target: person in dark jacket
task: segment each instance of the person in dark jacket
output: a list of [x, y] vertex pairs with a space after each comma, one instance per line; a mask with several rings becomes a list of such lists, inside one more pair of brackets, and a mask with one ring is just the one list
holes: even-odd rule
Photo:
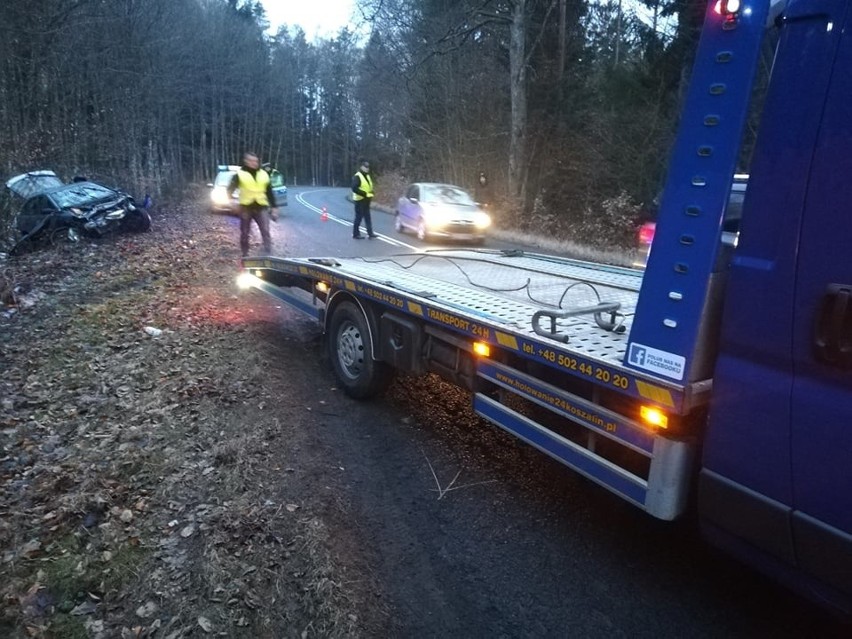
[[353, 226], [353, 239], [364, 239], [360, 232], [360, 226], [363, 221], [369, 238], [373, 239], [377, 237], [374, 233], [372, 227], [370, 206], [374, 195], [374, 188], [369, 163], [365, 159], [361, 159], [359, 171], [355, 173], [353, 178], [352, 187], [355, 215]]
[[278, 218], [277, 205], [269, 174], [261, 168], [258, 156], [253, 153], [245, 153], [241, 167], [233, 177], [227, 189], [230, 198], [236, 189], [239, 189], [240, 238], [240, 246], [243, 258], [248, 255], [249, 247], [249, 237], [252, 219], [256, 222], [262, 238], [264, 253], [269, 256], [272, 252], [270, 226], [270, 216], [274, 221]]
[[490, 184], [485, 173], [486, 172], [480, 172], [475, 189], [475, 194], [474, 194], [476, 202], [484, 208], [489, 208], [493, 204]]

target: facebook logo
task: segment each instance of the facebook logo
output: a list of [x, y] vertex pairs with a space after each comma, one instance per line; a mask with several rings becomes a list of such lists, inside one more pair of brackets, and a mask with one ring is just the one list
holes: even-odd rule
[[682, 380], [685, 370], [686, 360], [683, 356], [635, 343], [629, 345], [627, 363], [631, 366], [642, 369], [676, 380]]
[[629, 362], [634, 365], [640, 367], [644, 367], [646, 362], [646, 356], [647, 352], [644, 347], [632, 344], [630, 349]]

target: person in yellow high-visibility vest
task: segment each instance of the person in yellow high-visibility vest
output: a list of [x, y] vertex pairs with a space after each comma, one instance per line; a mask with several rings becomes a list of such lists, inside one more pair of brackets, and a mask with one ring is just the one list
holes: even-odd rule
[[365, 159], [361, 159], [359, 171], [355, 173], [353, 178], [352, 187], [355, 215], [353, 226], [353, 239], [364, 239], [360, 232], [360, 226], [363, 221], [369, 238], [373, 239], [377, 237], [373, 231], [371, 219], [370, 205], [374, 195], [374, 188], [369, 163]]
[[247, 256], [249, 251], [249, 237], [252, 219], [256, 222], [261, 235], [264, 253], [270, 256], [272, 252], [270, 226], [270, 217], [274, 220], [278, 219], [277, 205], [269, 174], [261, 168], [258, 156], [253, 153], [245, 153], [242, 165], [232, 179], [227, 189], [229, 197], [239, 188], [240, 238], [240, 246], [243, 258]]

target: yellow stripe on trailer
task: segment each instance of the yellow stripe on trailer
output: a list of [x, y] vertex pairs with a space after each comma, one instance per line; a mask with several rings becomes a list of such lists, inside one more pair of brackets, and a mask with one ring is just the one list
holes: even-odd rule
[[356, 291], [356, 286], [354, 282], [349, 280], [345, 280], [345, 286], [346, 290], [351, 291]]
[[407, 304], [409, 312], [420, 316], [424, 316], [424, 312], [421, 304], [409, 301], [408, 300]]
[[495, 334], [498, 344], [504, 347], [510, 348], [514, 350], [519, 350], [518, 343], [516, 337], [511, 335], [495, 331]]
[[641, 381], [637, 379], [636, 382], [638, 392], [642, 397], [660, 404], [673, 408], [675, 405], [671, 394], [669, 390]]

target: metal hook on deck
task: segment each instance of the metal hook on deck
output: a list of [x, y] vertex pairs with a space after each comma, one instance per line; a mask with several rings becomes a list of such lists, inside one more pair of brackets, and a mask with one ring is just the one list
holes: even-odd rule
[[[558, 334], [557, 320], [576, 316], [592, 314], [598, 326], [607, 330], [613, 330], [617, 327], [616, 314], [621, 305], [616, 302], [602, 303], [592, 306], [563, 311], [540, 310], [534, 313], [532, 319], [532, 329], [538, 335], [566, 343], [569, 341], [569, 336]], [[542, 328], [541, 323], [542, 318], [550, 318], [550, 329]], [[610, 314], [610, 320], [604, 319], [604, 312]]]

